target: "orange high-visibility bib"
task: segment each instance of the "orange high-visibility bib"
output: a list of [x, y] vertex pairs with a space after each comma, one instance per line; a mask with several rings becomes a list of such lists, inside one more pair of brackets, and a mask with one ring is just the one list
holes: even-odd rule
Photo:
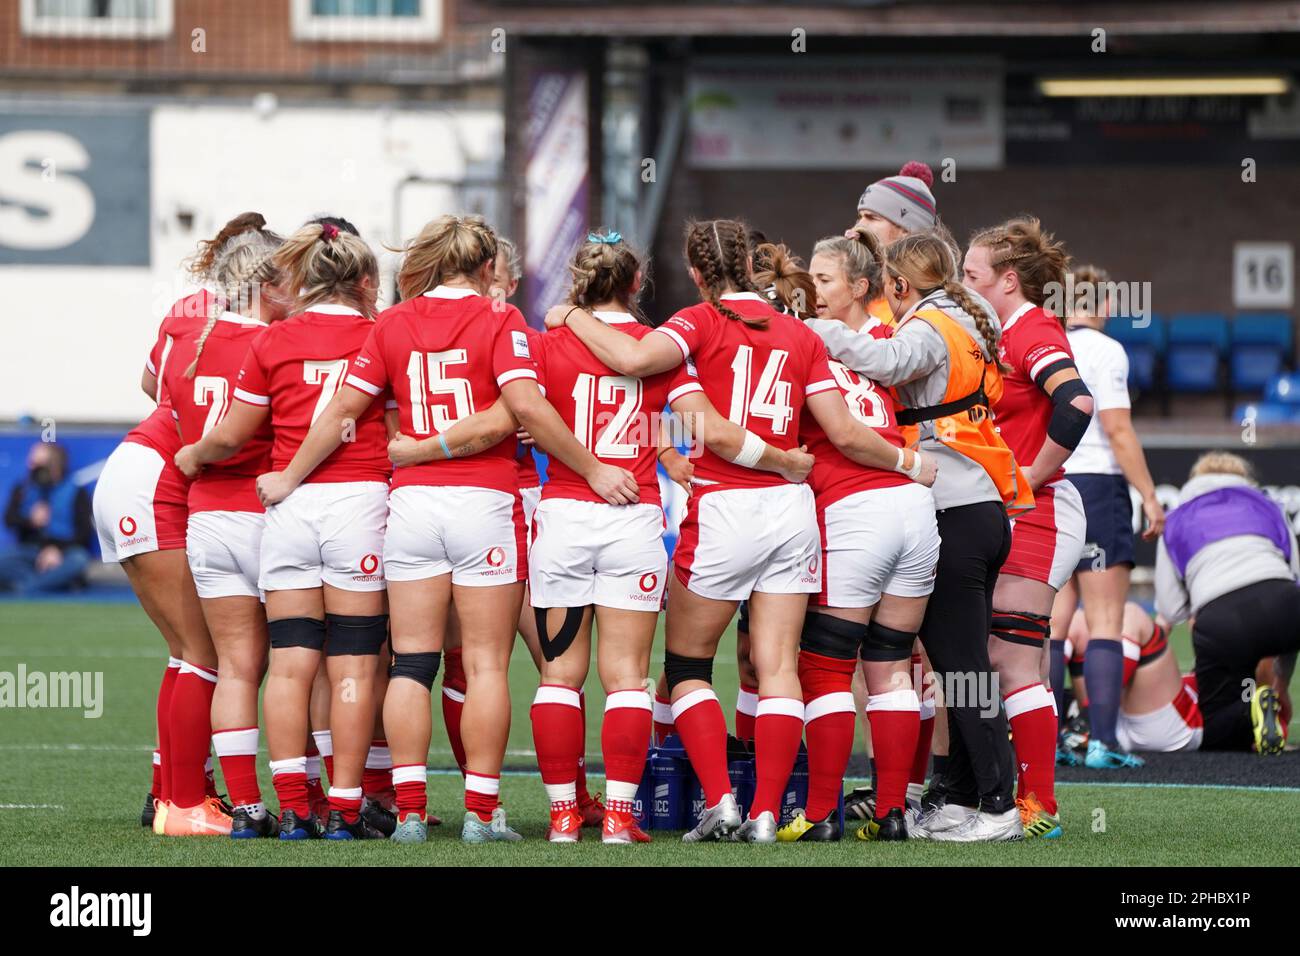
[[942, 401], [934, 406], [914, 409], [900, 408], [898, 421], [909, 444], [914, 446], [918, 437], [918, 423], [932, 420], [936, 439], [955, 451], [980, 464], [995, 484], [1009, 515], [1014, 516], [1034, 508], [1034, 495], [1011, 451], [996, 429], [991, 408], [1001, 397], [1003, 386], [1001, 374], [995, 362], [986, 361], [980, 346], [962, 325], [940, 310], [927, 309], [916, 313], [913, 318], [926, 321], [943, 337], [948, 353], [948, 382]]

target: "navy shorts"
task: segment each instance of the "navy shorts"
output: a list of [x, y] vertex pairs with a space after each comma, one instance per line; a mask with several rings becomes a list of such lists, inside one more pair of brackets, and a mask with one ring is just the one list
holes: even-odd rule
[[1083, 555], [1075, 569], [1079, 572], [1101, 570], [1119, 564], [1127, 564], [1131, 567], [1135, 562], [1133, 522], [1133, 508], [1128, 482], [1122, 475], [1090, 474], [1075, 474], [1065, 476], [1075, 486], [1081, 497], [1086, 518], [1086, 531]]

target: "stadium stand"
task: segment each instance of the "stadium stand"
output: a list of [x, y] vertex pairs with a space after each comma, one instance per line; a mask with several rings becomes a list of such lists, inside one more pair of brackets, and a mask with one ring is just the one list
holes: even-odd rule
[[1239, 314], [1231, 324], [1231, 348], [1229, 360], [1229, 382], [1233, 393], [1261, 394], [1269, 382], [1292, 363], [1294, 330], [1292, 317], [1284, 313]]
[[1166, 368], [1166, 384], [1171, 391], [1177, 393], [1214, 393], [1222, 388], [1221, 364], [1229, 343], [1229, 327], [1227, 318], [1221, 314], [1211, 313], [1177, 314], [1170, 319], [1168, 333], [1168, 345], [1165, 358]]

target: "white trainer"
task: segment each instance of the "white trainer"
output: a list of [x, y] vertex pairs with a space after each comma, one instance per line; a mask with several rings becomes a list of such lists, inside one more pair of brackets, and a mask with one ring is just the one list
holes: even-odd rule
[[962, 827], [979, 814], [975, 809], [946, 802], [944, 805], [927, 812], [921, 812], [909, 808], [906, 814], [909, 838], [914, 839], [938, 839], [935, 835]]
[[1024, 839], [1024, 830], [1019, 808], [1014, 807], [1003, 813], [977, 812], [965, 823], [958, 827], [938, 832], [932, 832], [929, 838], [936, 841], [957, 842], [1010, 842]]

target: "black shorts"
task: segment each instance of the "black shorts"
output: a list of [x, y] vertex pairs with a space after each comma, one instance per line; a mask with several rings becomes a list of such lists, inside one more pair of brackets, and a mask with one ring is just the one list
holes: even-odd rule
[[1078, 572], [1094, 571], [1121, 564], [1132, 566], [1135, 562], [1133, 522], [1133, 508], [1128, 482], [1122, 475], [1088, 474], [1075, 474], [1066, 476], [1080, 494], [1086, 518], [1085, 550], [1076, 568]]

